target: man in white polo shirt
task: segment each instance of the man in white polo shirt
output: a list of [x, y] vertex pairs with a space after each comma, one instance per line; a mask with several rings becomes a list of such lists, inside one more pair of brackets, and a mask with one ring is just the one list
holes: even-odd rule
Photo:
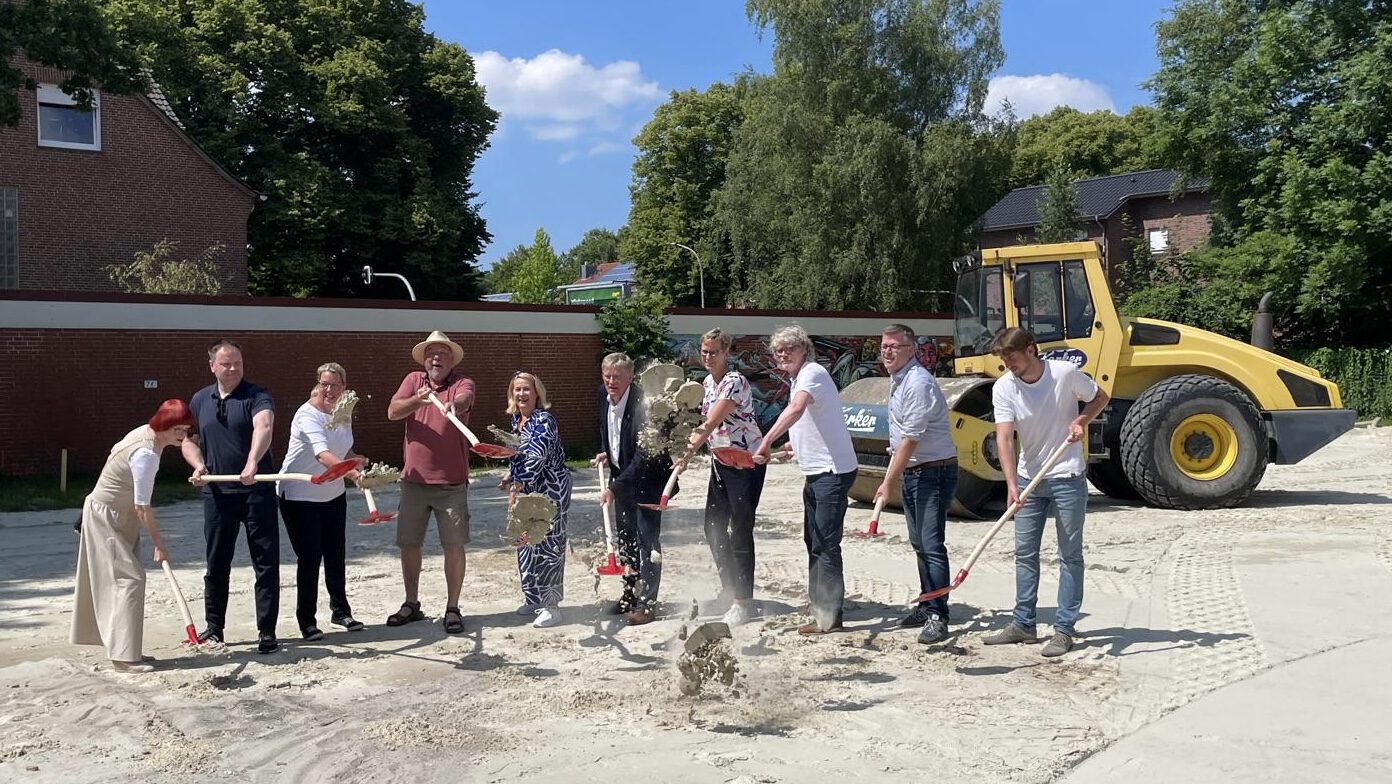
[[[1036, 641], [1036, 607], [1040, 573], [1040, 546], [1048, 511], [1054, 510], [1060, 563], [1058, 602], [1053, 635], [1040, 652], [1047, 657], [1060, 656], [1072, 649], [1075, 623], [1079, 615], [1083, 594], [1084, 566], [1082, 537], [1087, 500], [1086, 463], [1080, 442], [1088, 424], [1107, 404], [1109, 397], [1072, 362], [1040, 359], [1035, 337], [1026, 329], [1016, 327], [1003, 330], [992, 343], [991, 352], [1000, 358], [1009, 371], [992, 386], [997, 443], [1010, 504], [1018, 501], [1021, 489], [1038, 473], [1050, 454], [1066, 439], [1073, 444], [1027, 499], [1015, 518], [1016, 603], [1011, 624], [982, 640], [989, 645]], [[1014, 441], [1017, 432], [1021, 443], [1018, 472]]]

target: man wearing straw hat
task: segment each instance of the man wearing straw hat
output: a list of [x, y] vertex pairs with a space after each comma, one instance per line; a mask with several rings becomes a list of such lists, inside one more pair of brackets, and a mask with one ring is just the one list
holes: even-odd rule
[[467, 502], [469, 443], [430, 399], [432, 393], [442, 401], [447, 411], [466, 422], [475, 397], [475, 384], [458, 369], [464, 349], [438, 329], [413, 347], [412, 358], [424, 368], [407, 374], [388, 406], [388, 419], [405, 422], [401, 494], [397, 522], [397, 544], [400, 549], [405, 598], [400, 609], [387, 618], [387, 626], [398, 626], [424, 619], [418, 594], [423, 542], [432, 512], [436, 520], [438, 537], [444, 553], [447, 599], [443, 622], [446, 633], [459, 634], [465, 629], [458, 604], [466, 563], [465, 546], [469, 540], [469, 514]]
[[[1027, 329], [1012, 326], [995, 337], [990, 352], [999, 357], [1008, 371], [992, 387], [997, 442], [1010, 505], [1018, 502], [1021, 489], [1042, 469], [1048, 457], [1066, 438], [1072, 445], [1028, 498], [1015, 516], [1016, 603], [1011, 624], [982, 639], [988, 645], [1036, 641], [1036, 606], [1040, 575], [1040, 546], [1048, 512], [1054, 509], [1059, 555], [1058, 606], [1053, 626], [1055, 632], [1040, 652], [1045, 658], [1066, 654], [1073, 646], [1074, 625], [1080, 612], [1083, 595], [1084, 563], [1082, 539], [1087, 500], [1086, 462], [1079, 442], [1088, 424], [1108, 402], [1109, 397], [1072, 362], [1040, 359], [1034, 335]], [[1018, 470], [1014, 439], [1017, 432], [1021, 443]]]

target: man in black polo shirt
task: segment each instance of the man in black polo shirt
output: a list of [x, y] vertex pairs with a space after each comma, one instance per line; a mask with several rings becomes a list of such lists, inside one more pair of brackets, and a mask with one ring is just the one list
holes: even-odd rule
[[[209, 367], [217, 382], [196, 392], [188, 404], [197, 422], [198, 439], [185, 439], [181, 453], [194, 470], [191, 481], [203, 487], [207, 568], [205, 576], [205, 627], [198, 640], [223, 642], [230, 573], [239, 527], [245, 522], [248, 547], [254, 571], [259, 653], [271, 653], [279, 648], [275, 632], [278, 610], [279, 578], [279, 532], [274, 482], [255, 483], [252, 477], [258, 473], [274, 473], [274, 463], [270, 450], [274, 413], [273, 399], [264, 389], [244, 380], [241, 348], [234, 341], [221, 340], [209, 349]], [[204, 483], [201, 477], [206, 474], [239, 474], [241, 483]]]

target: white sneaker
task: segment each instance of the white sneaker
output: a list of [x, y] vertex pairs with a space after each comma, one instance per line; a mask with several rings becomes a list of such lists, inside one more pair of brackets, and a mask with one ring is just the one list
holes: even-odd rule
[[752, 614], [750, 608], [746, 605], [734, 603], [730, 607], [724, 614], [721, 619], [726, 624], [731, 627], [739, 626], [747, 623], [751, 620]]
[[519, 607], [515, 611], [517, 615], [527, 617], [535, 615], [538, 611], [542, 609], [541, 605], [524, 604]]
[[545, 628], [554, 626], [559, 624], [561, 620], [560, 615], [559, 608], [547, 607], [541, 607], [537, 612], [533, 626], [537, 628]]

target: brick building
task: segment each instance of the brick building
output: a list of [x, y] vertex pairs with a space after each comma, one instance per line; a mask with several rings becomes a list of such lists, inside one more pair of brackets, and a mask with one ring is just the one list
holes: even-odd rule
[[[1159, 169], [1084, 179], [1075, 182], [1079, 211], [1083, 218], [1078, 227], [1078, 239], [1093, 239], [1101, 243], [1108, 270], [1131, 259], [1131, 247], [1126, 241], [1129, 235], [1145, 240], [1154, 254], [1182, 253], [1200, 246], [1208, 237], [1210, 229], [1210, 203], [1206, 192], [1207, 180], [1197, 179], [1183, 181], [1176, 195], [1175, 183], [1181, 182], [1181, 175], [1173, 170]], [[981, 248], [1003, 247], [1033, 242], [1040, 219], [1038, 204], [1044, 196], [1045, 186], [1029, 186], [1011, 191], [982, 216], [978, 228], [978, 243]]]
[[148, 250], [165, 238], [178, 244], [174, 258], [200, 258], [210, 246], [224, 247], [214, 258], [226, 294], [247, 294], [246, 221], [260, 196], [219, 166], [188, 137], [157, 89], [146, 95], [114, 95], [98, 92], [93, 112], [80, 111], [57, 87], [63, 72], [16, 59], [11, 63], [41, 86], [36, 90], [19, 90], [22, 114], [18, 127], [0, 127], [0, 289], [115, 291], [105, 267], [131, 261], [137, 251]]

